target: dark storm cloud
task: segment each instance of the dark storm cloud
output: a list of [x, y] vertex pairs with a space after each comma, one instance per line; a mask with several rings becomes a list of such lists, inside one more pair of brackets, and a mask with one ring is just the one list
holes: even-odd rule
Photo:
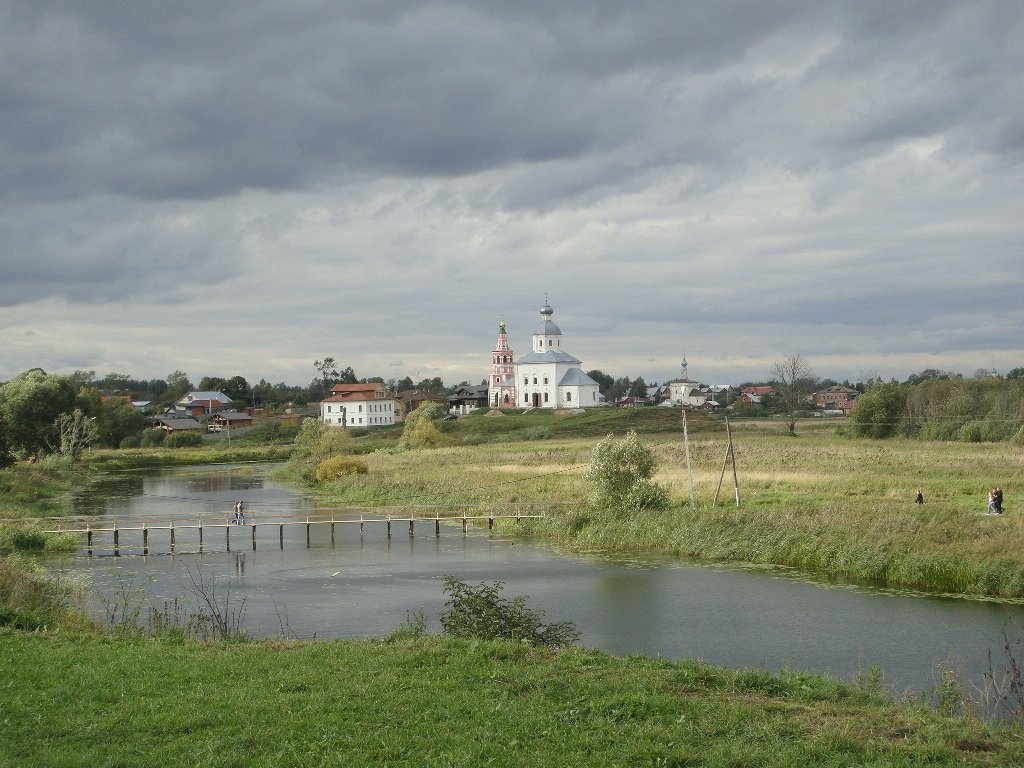
[[[365, 364], [445, 358], [493, 340], [476, 329], [506, 312], [533, 318], [545, 289], [560, 297], [578, 334], [610, 344], [626, 333], [632, 355], [673, 360], [713, 335], [715, 352], [754, 360], [787, 338], [804, 352], [892, 348], [1012, 348], [1019, 300], [1020, 200], [1024, 160], [1024, 12], [1016, 2], [458, 2], [224, 2], [212, 3], [0, 2], [0, 310], [41, 303], [30, 350], [51, 349], [53, 361], [81, 360], [60, 345], [96, 349], [92, 339], [124, 324], [125, 301], [159, 308], [134, 322], [174, 323], [176, 303], [198, 324], [239, 327], [280, 344], [278, 378], [301, 357], [301, 379], [311, 375], [305, 357], [333, 352], [295, 348], [315, 327], [374, 339], [380, 355]], [[86, 307], [91, 330], [57, 323], [69, 311], [60, 302]], [[1008, 310], [988, 323], [985, 300]]]

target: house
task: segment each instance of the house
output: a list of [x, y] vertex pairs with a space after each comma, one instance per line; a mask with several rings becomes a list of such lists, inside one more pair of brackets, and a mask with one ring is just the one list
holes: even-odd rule
[[210, 432], [217, 432], [247, 429], [253, 426], [254, 420], [252, 415], [230, 410], [225, 410], [217, 413], [211, 417], [206, 428]]
[[162, 429], [168, 433], [186, 431], [202, 432], [203, 428], [199, 422], [192, 418], [164, 417], [157, 417], [150, 422], [154, 427]]
[[406, 414], [414, 410], [424, 403], [429, 402], [437, 402], [446, 403], [445, 398], [427, 390], [414, 389], [400, 391], [396, 396], [402, 407], [402, 412]]
[[770, 386], [748, 386], [741, 389], [741, 394], [752, 395], [761, 398], [776, 394], [774, 387]]
[[858, 394], [856, 390], [840, 385], [835, 385], [813, 394], [814, 405], [828, 409], [840, 410], [848, 414], [852, 409], [854, 405], [854, 401]]
[[388, 393], [382, 383], [368, 383], [366, 384], [337, 384], [332, 387], [330, 396], [320, 403], [319, 417], [325, 424], [350, 428], [372, 428], [392, 425], [396, 423], [400, 411], [398, 401]]
[[463, 386], [456, 389], [447, 399], [448, 407], [450, 412], [465, 415], [478, 408], [487, 406], [489, 401], [489, 389], [487, 385], [479, 386]]
[[634, 408], [647, 406], [649, 404], [649, 400], [645, 397], [639, 396], [624, 396], [614, 403], [621, 408]]
[[547, 303], [540, 309], [541, 323], [533, 335], [532, 350], [515, 362], [515, 397], [518, 405], [528, 408], [581, 408], [599, 406], [599, 384], [582, 371], [582, 362], [561, 348], [562, 332], [552, 320], [553, 310]]
[[[232, 398], [223, 392], [207, 391], [197, 391], [188, 393], [175, 403], [176, 407], [185, 409], [194, 415], [205, 415], [226, 409]], [[200, 413], [196, 411], [202, 409]]]

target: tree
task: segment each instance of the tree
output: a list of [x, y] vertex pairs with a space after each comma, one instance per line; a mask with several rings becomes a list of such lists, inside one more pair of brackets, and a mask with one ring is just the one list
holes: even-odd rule
[[873, 386], [857, 398], [851, 416], [853, 435], [861, 437], [885, 438], [894, 435], [905, 412], [906, 395], [901, 385], [892, 383], [883, 383]]
[[222, 391], [230, 396], [233, 401], [246, 402], [250, 401], [251, 391], [249, 385], [245, 378], [239, 375], [237, 375], [226, 381]]
[[188, 376], [184, 371], [176, 370], [167, 376], [166, 380], [167, 388], [165, 394], [169, 400], [177, 400], [194, 388]]
[[74, 408], [77, 391], [66, 377], [46, 374], [42, 369], [36, 368], [19, 374], [0, 387], [0, 421], [6, 424], [7, 436], [11, 450], [17, 453], [38, 457], [43, 450], [57, 439], [54, 423], [59, 414], [70, 412]]
[[227, 382], [224, 378], [218, 377], [203, 377], [198, 384], [198, 390], [206, 392], [226, 392]]
[[598, 369], [595, 369], [587, 372], [587, 376], [588, 376], [598, 383], [600, 392], [607, 397], [614, 382], [613, 377]]
[[323, 360], [314, 360], [314, 368], [318, 371], [323, 382], [324, 393], [329, 392], [330, 388], [336, 381], [339, 375], [335, 358], [326, 356]]
[[1024, 367], [1017, 367], [1012, 369], [1007, 373], [1005, 378], [1008, 380], [1024, 379]]
[[75, 408], [73, 412], [59, 414], [55, 420], [58, 443], [54, 446], [55, 452], [78, 461], [83, 450], [93, 444], [97, 437], [97, 427], [95, 417], [89, 417], [80, 408]]
[[796, 413], [804, 399], [814, 390], [815, 382], [813, 371], [808, 362], [801, 354], [791, 354], [774, 362], [771, 369], [773, 384], [779, 392], [779, 401], [787, 416], [787, 426], [791, 435], [795, 435]]

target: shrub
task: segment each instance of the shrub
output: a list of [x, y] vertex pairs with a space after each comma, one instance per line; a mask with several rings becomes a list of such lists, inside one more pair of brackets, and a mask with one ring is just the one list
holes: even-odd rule
[[441, 446], [444, 442], [444, 437], [434, 422], [424, 418], [417, 421], [410, 430], [407, 426], [403, 433], [402, 442], [411, 448], [435, 448]]
[[324, 460], [318, 466], [315, 472], [316, 479], [320, 482], [330, 482], [344, 476], [368, 473], [368, 466], [358, 459], [348, 456], [336, 456]]
[[522, 439], [529, 441], [534, 440], [538, 440], [549, 439], [551, 436], [551, 431], [549, 427], [543, 426], [534, 426], [522, 430]]
[[141, 447], [142, 436], [138, 435], [129, 435], [122, 439], [119, 444], [119, 448], [124, 449], [133, 449]]
[[146, 429], [142, 436], [140, 444], [143, 448], [155, 447], [161, 445], [167, 437], [167, 433], [163, 429], [157, 428]]
[[570, 645], [580, 638], [580, 634], [573, 622], [567, 621], [547, 624], [543, 622], [544, 612], [526, 608], [527, 596], [519, 596], [510, 601], [502, 597], [503, 582], [495, 582], [490, 585], [482, 583], [474, 588], [451, 575], [444, 577], [447, 610], [439, 617], [444, 633], [458, 637], [469, 637], [487, 640], [502, 639], [515, 640], [542, 647], [561, 647]]
[[167, 435], [163, 442], [164, 447], [173, 448], [198, 447], [202, 445], [202, 437], [200, 433], [193, 431], [177, 431]]
[[650, 481], [657, 469], [657, 463], [652, 452], [638, 440], [635, 431], [630, 430], [622, 441], [616, 441], [611, 434], [597, 444], [593, 450], [591, 460], [583, 477], [594, 485], [591, 502], [596, 507], [633, 510], [654, 509], [668, 507], [669, 499], [665, 490]]

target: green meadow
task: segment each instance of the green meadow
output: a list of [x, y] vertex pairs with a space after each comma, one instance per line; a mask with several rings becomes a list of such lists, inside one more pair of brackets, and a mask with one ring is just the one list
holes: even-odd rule
[[1024, 764], [1024, 744], [1018, 731], [968, 717], [952, 716], [918, 702], [896, 703], [870, 690], [796, 672], [731, 671], [694, 662], [615, 657], [575, 647], [553, 653], [506, 641], [460, 640], [437, 636], [342, 642], [200, 642], [158, 637], [62, 633], [29, 634], [0, 630], [0, 679], [4, 680], [0, 764], [12, 766], [260, 766], [644, 766], [1003, 766]]

